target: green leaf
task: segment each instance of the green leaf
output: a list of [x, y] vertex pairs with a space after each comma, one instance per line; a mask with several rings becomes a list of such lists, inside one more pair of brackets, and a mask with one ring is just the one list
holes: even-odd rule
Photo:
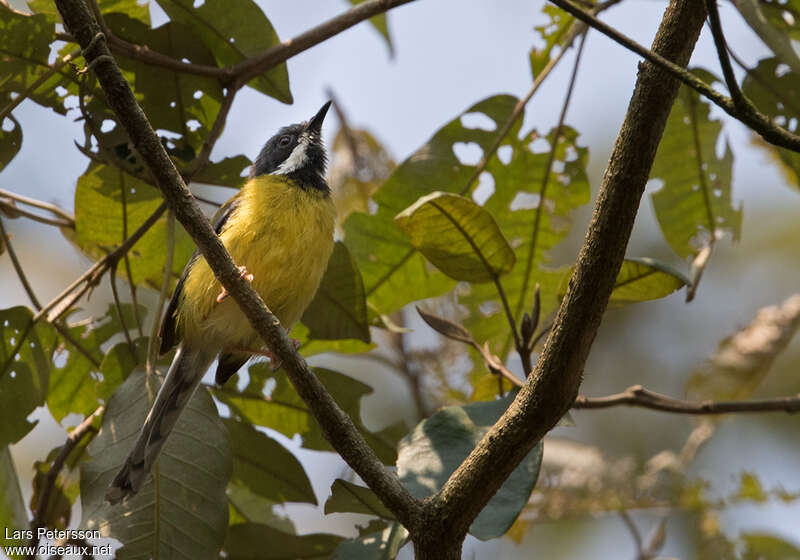
[[352, 213], [344, 223], [345, 240], [361, 271], [368, 301], [380, 313], [388, 314], [413, 301], [440, 295], [453, 287], [454, 282], [436, 270], [431, 270], [423, 256], [417, 253], [408, 238], [393, 222], [394, 217], [421, 197], [437, 190], [466, 194], [470, 191], [468, 183], [476, 169], [475, 165], [461, 163], [453, 150], [454, 144], [474, 142], [484, 150], [488, 149], [496, 139], [497, 131], [507, 120], [517, 101], [515, 97], [505, 95], [491, 97], [472, 106], [465, 113], [480, 113], [492, 122], [493, 129], [469, 128], [463, 125], [460, 114], [442, 128], [423, 146], [396, 168], [390, 177], [375, 194], [374, 199], [378, 209], [372, 214]]
[[301, 344], [299, 348], [303, 356], [308, 357], [317, 354], [331, 352], [346, 354], [363, 354], [375, 348], [376, 344], [372, 342], [366, 343], [356, 339], [330, 340], [310, 339], [308, 335], [308, 329], [303, 323], [298, 323], [291, 331], [292, 337], [300, 341]]
[[286, 533], [295, 533], [294, 524], [290, 518], [279, 514], [274, 511], [276, 503], [259, 496], [245, 487], [231, 482], [228, 487], [227, 493], [230, 506], [229, 521], [231, 525], [242, 523], [256, 523], [268, 525], [273, 528]]
[[[67, 328], [71, 339], [78, 342], [83, 350], [89, 353], [100, 364], [99, 368], [69, 341], [62, 339], [63, 354], [63, 365], [57, 365], [53, 368], [47, 400], [48, 410], [59, 423], [69, 414], [73, 413], [87, 415], [93, 412], [99, 405], [107, 402], [111, 394], [123, 381], [136, 365], [144, 363], [147, 341], [143, 338], [134, 340], [134, 356], [126, 342], [114, 345], [104, 356], [101, 347], [113, 337], [122, 333], [122, 325], [115, 305], [109, 304], [106, 314], [88, 324]], [[122, 304], [123, 319], [130, 330], [134, 322], [133, 306], [129, 304]], [[139, 306], [140, 318], [145, 316], [145, 307]]]
[[[251, 0], [207, 0], [198, 8], [193, 7], [193, 0], [156, 0], [171, 19], [190, 27], [203, 43], [214, 55], [219, 66], [229, 66], [259, 54], [276, 45], [280, 42], [272, 25], [258, 5]], [[284, 103], [292, 103], [287, 67], [282, 63], [248, 82], [251, 87]]]
[[393, 514], [369, 488], [362, 486], [337, 478], [331, 486], [331, 494], [325, 503], [324, 510], [325, 514], [341, 512], [360, 513], [377, 516], [386, 519], [396, 519]]
[[231, 472], [231, 453], [225, 428], [217, 415], [216, 407], [205, 389], [198, 389], [181, 415], [153, 470], [139, 493], [121, 504], [111, 506], [104, 499], [110, 481], [122, 465], [138, 434], [150, 407], [149, 393], [158, 391], [157, 377], [152, 377], [153, 386], [148, 390], [145, 373], [137, 369], [112, 396], [104, 416], [101, 431], [89, 447], [92, 459], [81, 466], [81, 498], [83, 509], [82, 527], [100, 530], [102, 534], [120, 540], [125, 547], [117, 551], [117, 558], [152, 557], [170, 557], [178, 550], [183, 557], [216, 559], [225, 536], [228, 523], [228, 508], [225, 491]]
[[[664, 185], [652, 195], [652, 202], [660, 227], [667, 241], [676, 253], [685, 258], [692, 256], [728, 231], [736, 242], [741, 234], [742, 205], [734, 209], [731, 197], [731, 181], [733, 157], [726, 140], [723, 156], [717, 157], [716, 150], [722, 129], [721, 120], [709, 118], [710, 104], [701, 99], [699, 94], [682, 85], [669, 117], [650, 177], [661, 179]], [[697, 71], [705, 80], [714, 81], [714, 77], [705, 72]]]
[[[214, 390], [214, 395], [231, 408], [233, 416], [239, 416], [257, 425], [271, 428], [289, 437], [299, 434], [303, 440], [303, 447], [318, 450], [332, 450], [323, 433], [307, 406], [291, 385], [286, 375], [280, 372], [271, 372], [265, 363], [257, 363], [249, 368], [250, 382], [242, 392], [238, 392], [229, 384], [224, 388]], [[392, 464], [396, 457], [396, 442], [402, 435], [403, 428], [395, 425], [376, 433], [367, 430], [360, 418], [360, 399], [373, 391], [370, 387], [352, 378], [324, 368], [314, 368], [314, 372], [343, 410], [348, 413], [358, 429], [364, 436], [379, 458], [387, 464]], [[264, 391], [268, 381], [275, 384], [270, 393]]]
[[317, 501], [310, 483], [302, 465], [292, 454], [276, 441], [265, 434], [256, 430], [250, 425], [229, 419], [222, 420], [227, 429], [234, 457], [232, 481], [248, 488], [257, 495], [275, 502], [304, 502], [316, 505]]
[[[619, 304], [625, 304], [649, 301], [665, 297], [689, 284], [689, 279], [679, 271], [665, 264], [650, 258], [643, 257], [625, 259], [617, 276], [611, 296], [610, 301]], [[561, 286], [560, 292], [561, 298], [565, 294], [569, 279], [575, 267], [571, 267], [569, 275], [565, 276]]]
[[[516, 395], [510, 394], [503, 398], [489, 402], [479, 402], [461, 406], [446, 407], [424, 420], [407, 436], [400, 442], [397, 465], [399, 478], [414, 497], [421, 499], [431, 495], [440, 489], [452, 473], [463, 461], [500, 417]], [[540, 441], [515, 469], [470, 527], [470, 533], [483, 541], [502, 536], [511, 526], [528, 500], [538, 477], [542, 456], [542, 445]]]
[[[139, 0], [97, 0], [98, 7], [106, 19], [111, 13], [119, 13], [140, 21], [150, 26], [150, 10], [147, 2], [142, 2]], [[45, 15], [52, 23], [61, 23], [61, 18], [56, 7], [55, 3], [50, 0], [27, 0], [28, 7], [35, 13]]]
[[[137, 179], [114, 167], [90, 163], [88, 168], [78, 180], [75, 196], [75, 217], [76, 223], [75, 240], [82, 250], [94, 258], [99, 258], [120, 245], [123, 240], [123, 209], [121, 189], [125, 189], [125, 203], [127, 223], [127, 234], [131, 235], [162, 204], [162, 196], [156, 188]], [[146, 283], [150, 286], [159, 289], [162, 281], [167, 234], [167, 218], [163, 215], [131, 249], [128, 254], [134, 284]], [[182, 228], [177, 228], [175, 234], [175, 252], [173, 271], [178, 276], [194, 250], [194, 245]], [[121, 265], [116, 272], [124, 278], [125, 268]]]
[[546, 3], [542, 9], [543, 14], [548, 18], [548, 22], [543, 25], [533, 27], [539, 34], [544, 44], [540, 48], [534, 47], [530, 53], [530, 62], [532, 74], [535, 79], [549, 62], [554, 54], [554, 47], [563, 48], [566, 35], [574, 21], [574, 17], [559, 8]]
[[[798, 119], [800, 119], [800, 75], [796, 72], [786, 72], [785, 68], [777, 58], [761, 59], [755, 68], [748, 72], [742, 84], [742, 91], [756, 106], [776, 123], [785, 127], [796, 134], [798, 130]], [[760, 141], [756, 144], [766, 150], [779, 165], [787, 178], [787, 182], [800, 192], [800, 154]]]
[[[55, 38], [54, 22], [44, 15], [23, 15], [0, 3], [0, 81], [0, 95], [12, 92], [23, 94], [40, 105], [51, 108], [59, 114], [65, 114], [64, 101], [65, 93], [57, 88], [62, 86], [72, 93], [77, 93], [77, 86], [74, 80], [74, 74], [69, 66], [63, 66], [56, 71], [49, 65], [50, 44]], [[39, 86], [32, 91], [28, 91], [38, 80], [43, 80]], [[8, 101], [7, 95], [2, 95], [3, 105]]]
[[370, 337], [363, 281], [357, 266], [344, 243], [337, 241], [316, 295], [304, 313], [302, 319], [303, 324], [309, 328], [309, 338], [326, 340], [355, 339], [370, 343]]
[[337, 535], [323, 534], [311, 534], [300, 536], [282, 532], [266, 525], [251, 523], [233, 525], [229, 528], [224, 550], [228, 559], [233, 560], [271, 560], [328, 559], [343, 538]]
[[734, 4], [745, 21], [782, 62], [789, 65], [795, 74], [800, 72], [800, 59], [792, 44], [792, 39], [797, 40], [800, 36], [800, 30], [797, 29], [796, 18], [800, 11], [800, 4], [795, 0], [766, 0], [762, 2], [755, 0], [737, 0]]
[[[8, 115], [0, 124], [0, 171], [5, 168], [20, 150], [22, 143], [22, 130], [17, 120]], [[0, 97], [0, 107], [5, 106], [11, 101], [10, 96], [3, 93]], [[6, 130], [9, 126], [11, 130]]]
[[409, 236], [414, 247], [421, 252], [438, 268], [453, 279], [477, 283], [490, 281], [511, 270], [516, 262], [514, 253], [491, 214], [473, 201], [460, 195], [440, 192], [435, 192], [420, 199], [396, 216], [395, 221]]
[[50, 381], [51, 357], [55, 349], [56, 340], [54, 332], [51, 326], [43, 322], [33, 325], [31, 310], [21, 305], [0, 311], [0, 361], [3, 365], [0, 371], [0, 394], [6, 404], [0, 408], [0, 445], [4, 448], [7, 444], [17, 442], [35, 426], [36, 422], [30, 422], [26, 419], [33, 410], [44, 403]]
[[332, 560], [393, 560], [397, 555], [400, 549], [405, 543], [409, 535], [406, 529], [398, 523], [393, 523], [381, 531], [365, 534], [357, 538], [345, 540], [339, 544], [332, 556]]
[[[117, 55], [119, 65], [133, 76], [132, 84], [137, 99], [152, 125], [162, 135], [166, 150], [174, 157], [179, 167], [195, 158], [211, 129], [222, 104], [223, 90], [218, 79], [178, 72], [135, 59]], [[178, 60], [188, 60], [195, 64], [214, 66], [216, 62], [213, 54], [189, 27], [179, 22], [170, 21], [152, 30], [149, 25], [116, 12], [105, 17], [107, 23], [118, 36], [134, 44], [145, 45], [158, 52]]]
[[737, 493], [736, 498], [740, 500], [746, 500], [758, 503], [763, 503], [767, 501], [768, 497], [764, 490], [762, 484], [754, 473], [745, 472], [741, 474], [740, 481], [740, 485]]
[[217, 162], [211, 163], [197, 173], [192, 178], [192, 182], [224, 186], [235, 188], [241, 187], [245, 180], [242, 176], [243, 171], [252, 163], [244, 154], [238, 156], [225, 158]]
[[[578, 143], [578, 132], [565, 125], [556, 141], [556, 129], [542, 136], [535, 130], [523, 136], [521, 141], [516, 133], [509, 136], [506, 150], [511, 150], [507, 164], [498, 158], [492, 159], [487, 168], [494, 179], [495, 191], [484, 205], [497, 221], [504, 235], [514, 249], [518, 263], [511, 272], [502, 278], [502, 285], [507, 297], [515, 323], [519, 326], [524, 313], [532, 309], [536, 284], [540, 285], [540, 312], [542, 317], [548, 316], [558, 304], [559, 287], [569, 268], [550, 268], [550, 251], [570, 232], [572, 211], [590, 201], [590, 191], [586, 167], [588, 163], [588, 150]], [[459, 294], [459, 302], [471, 311], [464, 324], [477, 340], [501, 345], [499, 356], [505, 359], [511, 347], [512, 339], [507, 319], [500, 306], [495, 285], [473, 285]], [[551, 169], [547, 171], [553, 152]]]
[[742, 533], [741, 538], [745, 544], [745, 549], [742, 556], [742, 560], [800, 560], [800, 545], [788, 542], [785, 540], [776, 536], [762, 533]]
[[[388, 48], [390, 56], [394, 56], [394, 49], [390, 33], [388, 26], [387, 15], [386, 13], [382, 13], [370, 18], [369, 20], [371, 24], [385, 40]], [[352, 5], [358, 5], [366, 0], [349, 0]]]
[[[13, 537], [14, 529], [23, 529], [28, 527], [28, 517], [18, 477], [8, 445], [0, 450], [0, 525], [6, 528], [12, 538], [6, 538], [6, 531], [4, 531], [0, 543], [0, 548], [27, 544], [27, 539], [21, 534], [18, 539]], [[19, 554], [10, 558], [23, 558]]]

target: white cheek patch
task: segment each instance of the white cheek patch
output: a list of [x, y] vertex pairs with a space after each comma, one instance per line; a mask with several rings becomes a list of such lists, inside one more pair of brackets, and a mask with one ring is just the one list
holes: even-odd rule
[[276, 175], [285, 175], [293, 172], [305, 166], [308, 160], [307, 152], [307, 148], [309, 144], [309, 138], [303, 134], [299, 139], [298, 143], [293, 150], [287, 159], [282, 162], [275, 171], [270, 174]]

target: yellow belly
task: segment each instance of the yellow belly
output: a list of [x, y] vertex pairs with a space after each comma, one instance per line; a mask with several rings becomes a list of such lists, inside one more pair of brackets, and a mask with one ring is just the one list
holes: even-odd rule
[[[254, 277], [253, 285], [269, 308], [287, 329], [297, 322], [315, 294], [333, 248], [335, 209], [330, 196], [311, 189], [306, 190], [290, 184], [284, 177], [267, 175], [251, 179], [238, 195], [238, 204], [220, 234], [221, 240], [237, 265], [244, 265]], [[184, 338], [218, 349], [250, 347], [257, 344], [257, 336], [231, 297], [220, 303], [215, 302], [221, 287], [202, 256], [193, 265], [185, 281], [183, 298], [179, 308], [177, 325]]]

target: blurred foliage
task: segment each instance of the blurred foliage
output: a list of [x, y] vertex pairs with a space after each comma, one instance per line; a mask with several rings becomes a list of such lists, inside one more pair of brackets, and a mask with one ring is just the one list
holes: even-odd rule
[[[362, 402], [374, 389], [344, 374], [320, 367], [313, 370], [385, 464], [396, 468], [401, 481], [420, 499], [437, 491], [514, 399], [497, 375], [516, 351], [533, 360], [573, 272], [571, 262], [554, 262], [553, 252], [570, 233], [575, 211], [590, 202], [589, 154], [576, 127], [525, 128], [517, 97], [498, 93], [458, 111], [399, 165], [372, 131], [350, 126], [337, 102], [340, 127], [332, 143], [330, 178], [340, 219], [337, 243], [318, 294], [293, 332], [306, 356], [326, 352], [357, 354], [386, 361], [410, 383], [419, 414], [415, 428], [399, 423], [371, 431], [361, 418]], [[284, 374], [255, 363], [221, 388], [198, 389], [167, 444], [153, 476], [138, 495], [118, 507], [104, 501], [107, 484], [124, 459], [157, 391], [159, 377], [146, 375], [145, 307], [116, 300], [99, 316], [84, 316], [77, 296], [57, 306], [58, 316], [18, 306], [0, 311], [0, 525], [22, 528], [34, 513], [51, 529], [69, 525], [80, 505], [83, 525], [121, 541], [118, 558], [167, 556], [175, 549], [192, 558], [293, 558], [392, 559], [409, 535], [368, 487], [337, 477], [327, 498], [316, 495], [303, 465], [276, 434], [293, 439], [307, 451], [332, 451], [323, 432]], [[637, 508], [673, 508], [694, 517], [697, 558], [798, 558], [797, 545], [766, 534], [726, 535], [718, 512], [738, 503], [795, 502], [798, 492], [765, 486], [755, 473], [744, 471], [731, 495], [713, 495], [707, 481], [689, 473], [696, 454], [714, 435], [719, 420], [697, 422], [680, 450], [664, 449], [644, 459], [552, 437], [532, 449], [469, 529], [479, 540], [508, 536], [520, 542], [529, 524]], [[30, 15], [0, 2], [0, 171], [23, 149], [23, 130], [13, 111], [26, 99], [83, 124], [77, 150], [89, 160], [75, 187], [75, 227], [60, 230], [83, 255], [96, 262], [110, 254], [151, 218], [163, 199], [111, 110], [76, 46], [65, 36], [52, 1], [29, 0]], [[626, 258], [610, 300], [625, 304], [661, 299], [687, 285], [693, 294], [714, 243], [724, 236], [741, 237], [742, 206], [730, 192], [734, 158], [721, 120], [711, 117], [710, 103], [683, 87], [670, 115], [651, 176], [661, 182], [651, 201], [665, 241], [680, 257], [694, 259], [688, 274], [651, 258]], [[238, 188], [251, 162], [241, 154], [207, 162], [235, 89], [229, 81], [153, 63], [135, 49], [114, 56], [175, 166], [195, 183]], [[168, 20], [153, 28], [149, 6], [136, 0], [98, 0], [104, 23], [115, 38], [180, 62], [226, 68], [264, 53], [281, 42], [270, 21], [254, 0], [156, 0]], [[752, 323], [723, 341], [714, 355], [690, 374], [686, 391], [690, 399], [749, 398], [795, 333], [799, 317], [797, 297], [760, 312]], [[742, 90], [773, 121], [796, 133], [800, 116], [800, 82], [784, 44], [799, 37], [797, 2], [743, 0], [735, 5], [775, 54], [747, 71]], [[161, 290], [167, 258], [173, 259], [167, 278], [171, 289], [194, 247], [180, 227], [170, 245], [166, 216], [161, 216], [110, 270], [135, 303], [138, 291]], [[73, 448], [58, 446], [34, 461], [32, 495], [28, 509], [8, 447], [32, 431], [31, 413], [42, 407], [66, 429], [98, 416]], [[356, 513], [369, 516], [354, 538], [322, 533], [298, 535], [283, 505], [323, 503], [325, 514]], [[564, 47], [575, 30], [573, 18], [545, 4], [528, 59], [535, 78]], [[408, 346], [408, 305], [426, 299], [424, 321], [447, 339], [427, 350]], [[282, 62], [245, 84], [283, 103], [293, 102], [287, 65]], [[759, 143], [796, 189], [800, 183], [799, 154]], [[370, 21], [395, 53], [386, 13]], [[36, 512], [44, 489], [50, 492], [44, 511]], [[90, 291], [104, 271], [83, 281]], [[708, 71], [697, 71], [706, 81], [719, 82]]]

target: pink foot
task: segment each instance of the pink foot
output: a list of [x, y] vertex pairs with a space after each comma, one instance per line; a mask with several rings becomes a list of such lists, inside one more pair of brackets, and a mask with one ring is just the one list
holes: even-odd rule
[[[252, 283], [254, 279], [254, 275], [248, 272], [245, 266], [239, 266], [237, 268], [240, 274], [240, 278], [244, 279], [251, 283]], [[219, 294], [216, 299], [216, 303], [220, 303], [227, 298], [229, 294], [223, 285]]]

